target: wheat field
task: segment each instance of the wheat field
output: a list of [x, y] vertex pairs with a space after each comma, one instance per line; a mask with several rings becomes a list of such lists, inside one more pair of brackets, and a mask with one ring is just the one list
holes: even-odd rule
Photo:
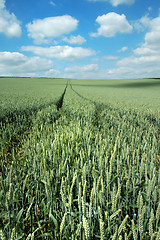
[[160, 121], [159, 80], [120, 80], [114, 81], [50, 79], [35, 79], [1, 78], [2, 87], [0, 95], [0, 147], [0, 236], [2, 240], [34, 239], [77, 240], [136, 240], [140, 239], [149, 240], [160, 240]]

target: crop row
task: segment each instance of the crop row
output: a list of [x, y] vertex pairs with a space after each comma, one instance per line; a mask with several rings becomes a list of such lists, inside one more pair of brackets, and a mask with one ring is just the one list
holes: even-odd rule
[[[8, 156], [2, 148], [3, 157], [1, 161], [0, 190], [0, 225], [2, 239], [73, 239], [91, 239], [126, 239], [153, 239], [158, 240], [160, 236], [160, 161], [159, 118], [134, 111], [121, 106], [114, 107], [108, 104], [102, 104], [80, 98], [69, 86], [63, 96], [63, 107], [58, 109], [56, 105], [49, 106], [38, 111], [32, 121], [32, 127], [17, 153], [12, 148], [10, 165], [8, 163]], [[58, 116], [54, 122], [52, 118], [57, 114]], [[16, 123], [18, 128], [18, 120]]]

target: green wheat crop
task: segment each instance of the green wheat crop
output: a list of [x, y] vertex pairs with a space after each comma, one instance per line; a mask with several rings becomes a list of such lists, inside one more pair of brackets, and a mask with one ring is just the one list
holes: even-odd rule
[[[159, 112], [151, 109], [147, 110], [144, 106], [135, 105], [121, 99], [117, 101], [109, 100], [103, 96], [98, 97], [90, 90], [82, 92], [83, 87], [79, 87], [74, 80], [70, 82], [65, 93], [62, 107], [58, 109], [57, 104], [67, 84], [67, 80], [54, 80], [54, 83], [62, 83], [58, 87], [53, 84], [54, 94], [51, 98], [51, 93], [42, 97], [36, 95], [25, 99], [23, 95], [19, 98], [19, 106], [15, 98], [10, 97], [0, 113], [1, 120], [0, 125], [1, 130], [0, 137], [0, 218], [0, 238], [9, 240], [28, 239], [87, 240], [99, 239], [103, 240], [122, 239], [143, 239], [147, 240], [154, 239], [158, 240], [160, 235], [160, 117]], [[12, 107], [8, 109], [9, 101], [13, 103]], [[20, 101], [23, 97], [25, 104]], [[59, 89], [56, 94], [56, 87]], [[52, 83], [48, 79], [48, 84]]]

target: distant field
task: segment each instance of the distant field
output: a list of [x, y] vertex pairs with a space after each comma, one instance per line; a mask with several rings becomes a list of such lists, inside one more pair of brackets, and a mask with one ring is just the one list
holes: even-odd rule
[[37, 98], [48, 99], [52, 99], [60, 94], [63, 90], [66, 84], [66, 80], [47, 79], [39, 78], [0, 78], [0, 99], [2, 102], [3, 98], [8, 99], [13, 98], [11, 99], [21, 100], [25, 101], [24, 97], [25, 98], [29, 98], [34, 99], [32, 98]]
[[[74, 88], [82, 94], [89, 97], [93, 97], [99, 99], [102, 101], [108, 101], [114, 103], [120, 102], [126, 104], [131, 104], [131, 106], [135, 106], [136, 103], [138, 107], [143, 104], [152, 109], [160, 109], [160, 79], [127, 79], [125, 80], [70, 80], [70, 82]], [[62, 92], [65, 85], [68, 80], [64, 79], [27, 78], [0, 78], [0, 99], [12, 96], [12, 98], [30, 97], [33, 98], [52, 99], [56, 96]]]
[[127, 79], [125, 80], [96, 80], [92, 81], [88, 80], [89, 81], [75, 80], [71, 81], [73, 86], [79, 91], [84, 94], [88, 95], [92, 97], [93, 96], [97, 98], [101, 98], [102, 101], [109, 101], [113, 103], [116, 102], [120, 102], [125, 104], [131, 104], [131, 106], [135, 106], [135, 104], [138, 106], [145, 104], [148, 108], [158, 109], [156, 110], [160, 109], [160, 79]]
[[42, 78], [0, 78], [0, 237], [4, 240], [39, 240], [127, 240], [135, 240], [139, 239], [160, 240], [160, 93], [160, 79], [101, 80], [46, 79]]

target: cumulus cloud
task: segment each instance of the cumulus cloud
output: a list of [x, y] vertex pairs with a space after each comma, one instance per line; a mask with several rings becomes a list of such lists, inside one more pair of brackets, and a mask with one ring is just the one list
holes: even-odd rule
[[53, 68], [53, 64], [51, 60], [46, 59], [38, 57], [30, 57], [30, 58], [18, 52], [0, 52], [0, 75], [17, 76], [30, 76], [41, 75], [40, 73], [44, 72], [42, 71], [47, 71], [52, 68]]
[[58, 77], [62, 77], [61, 72], [58, 70], [51, 68], [53, 69], [50, 69], [44, 73], [44, 76], [48, 77], [52, 77], [56, 76], [58, 79]]
[[130, 56], [130, 57], [123, 58], [123, 59], [118, 61], [117, 64], [117, 65], [121, 66], [125, 66], [132, 67], [130, 66], [142, 68], [143, 67], [154, 67], [156, 62], [156, 66], [158, 62], [159, 65], [160, 63], [160, 57], [158, 56], [142, 56], [138, 57], [134, 56]]
[[145, 40], [143, 44], [138, 48], [134, 50], [134, 52], [136, 55], [153, 56], [160, 56], [160, 23], [160, 17], [158, 17], [151, 20], [150, 21], [148, 25], [150, 26], [150, 31], [145, 34]]
[[62, 15], [64, 16], [49, 17], [47, 18], [34, 20], [32, 23], [28, 23], [26, 26], [28, 31], [28, 36], [34, 39], [34, 42], [38, 44], [45, 43], [47, 43], [54, 38], [62, 35], [67, 34], [73, 31], [77, 28], [78, 24], [78, 20], [68, 15]]
[[65, 68], [65, 73], [67, 74], [63, 75], [67, 78], [79, 78], [83, 79], [90, 78], [94, 79], [95, 77], [96, 75], [97, 77], [98, 69], [99, 69], [97, 64], [88, 64], [90, 65], [77, 66], [73, 66]]
[[109, 2], [114, 6], [116, 7], [117, 6], [121, 4], [126, 4], [130, 5], [134, 3], [136, 1], [134, 0], [89, 0], [87, 1], [94, 2]]
[[[100, 79], [109, 78], [113, 79], [118, 78], [148, 78], [159, 77], [160, 71], [159, 72], [160, 60], [160, 17], [155, 18], [151, 19], [144, 17], [142, 22], [144, 27], [148, 27], [148, 31], [145, 35], [144, 39], [144, 43], [141, 44], [139, 48], [136, 48], [131, 56], [123, 58], [117, 60], [112, 68], [98, 69], [94, 71], [83, 71], [83, 68], [73, 68], [76, 70], [74, 71], [70, 67], [66, 72], [68, 77], [87, 78], [95, 78]], [[122, 48], [121, 47], [120, 51], [128, 50], [126, 46]], [[110, 59], [110, 56], [106, 56], [105, 59]]]
[[[129, 69], [133, 75], [132, 77], [159, 77], [160, 56], [160, 43], [159, 45], [160, 39], [160, 17], [158, 17], [153, 19], [148, 22], [148, 25], [150, 29], [145, 35], [144, 42], [140, 47], [133, 50], [133, 55], [129, 57], [123, 58], [121, 60], [117, 61], [117, 73], [119, 68], [119, 70]], [[128, 71], [128, 76], [130, 76]]]
[[[160, 17], [155, 18], [151, 19], [145, 17], [141, 23], [143, 23], [143, 27], [147, 27], [149, 32], [146, 32], [144, 39], [144, 43], [141, 44], [139, 48], [136, 48], [131, 56], [119, 59], [115, 63], [115, 65], [111, 68], [102, 69], [98, 69], [94, 71], [84, 71], [80, 68], [75, 68], [75, 72], [71, 69], [73, 68], [69, 68], [70, 72], [66, 71], [68, 77], [87, 78], [95, 78], [100, 79], [109, 78], [113, 79], [117, 78], [118, 79], [123, 78], [121, 79], [128, 78], [151, 78], [160, 76], [160, 69], [159, 71], [160, 62]], [[120, 50], [127, 50], [127, 47], [124, 47]]]
[[124, 58], [117, 62], [117, 73], [119, 69], [120, 70], [125, 69], [129, 69], [129, 70], [126, 75], [126, 78], [130, 78], [132, 74], [132, 78], [146, 78], [159, 77], [159, 73], [160, 57], [158, 56], [138, 56], [140, 57], [134, 56], [129, 56], [131, 57]]
[[90, 65], [78, 66], [74, 66], [65, 68], [65, 72], [70, 72], [74, 73], [81, 72], [96, 71], [98, 70], [98, 65], [96, 64], [88, 64]]
[[95, 51], [90, 49], [79, 47], [63, 46], [57, 45], [59, 46], [52, 46], [47, 48], [43, 47], [31, 46], [24, 46], [22, 47], [22, 51], [30, 51], [37, 55], [50, 58], [55, 58], [63, 60], [64, 59], [74, 60], [75, 59], [82, 58], [90, 56], [95, 55]]
[[112, 37], [116, 35], [118, 33], [127, 33], [125, 34], [131, 33], [132, 29], [132, 27], [128, 22], [125, 15], [124, 14], [120, 15], [114, 12], [110, 12], [110, 13], [100, 16], [97, 17], [96, 21], [100, 26], [98, 29], [97, 33], [91, 33], [91, 36], [94, 37], [102, 36], [107, 37]]
[[148, 16], [148, 14], [144, 16], [143, 17], [133, 22], [133, 25], [136, 30], [140, 32], [145, 30], [146, 28], [150, 27], [150, 22], [151, 20]]
[[125, 46], [121, 48], [118, 52], [124, 52], [128, 50], [128, 47]]
[[20, 23], [14, 14], [15, 13], [9, 13], [5, 6], [5, 0], [0, 0], [0, 33], [2, 33], [8, 37], [20, 37], [21, 33], [21, 30]]
[[71, 36], [70, 38], [64, 37], [63, 40], [64, 41], [70, 44], [75, 44], [80, 45], [84, 43], [85, 42], [87, 41], [81, 36], [79, 35], [77, 36]]
[[144, 46], [148, 47], [152, 49], [155, 49], [160, 51], [160, 43], [159, 45], [160, 41], [160, 17], [156, 17], [158, 18], [153, 19], [150, 24], [151, 30], [151, 31], [146, 34], [145, 37], [145, 42]]
[[5, 7], [5, 0], [0, 0], [0, 9], [6, 8]]
[[108, 60], [115, 60], [119, 58], [116, 56], [103, 56], [103, 59]]

